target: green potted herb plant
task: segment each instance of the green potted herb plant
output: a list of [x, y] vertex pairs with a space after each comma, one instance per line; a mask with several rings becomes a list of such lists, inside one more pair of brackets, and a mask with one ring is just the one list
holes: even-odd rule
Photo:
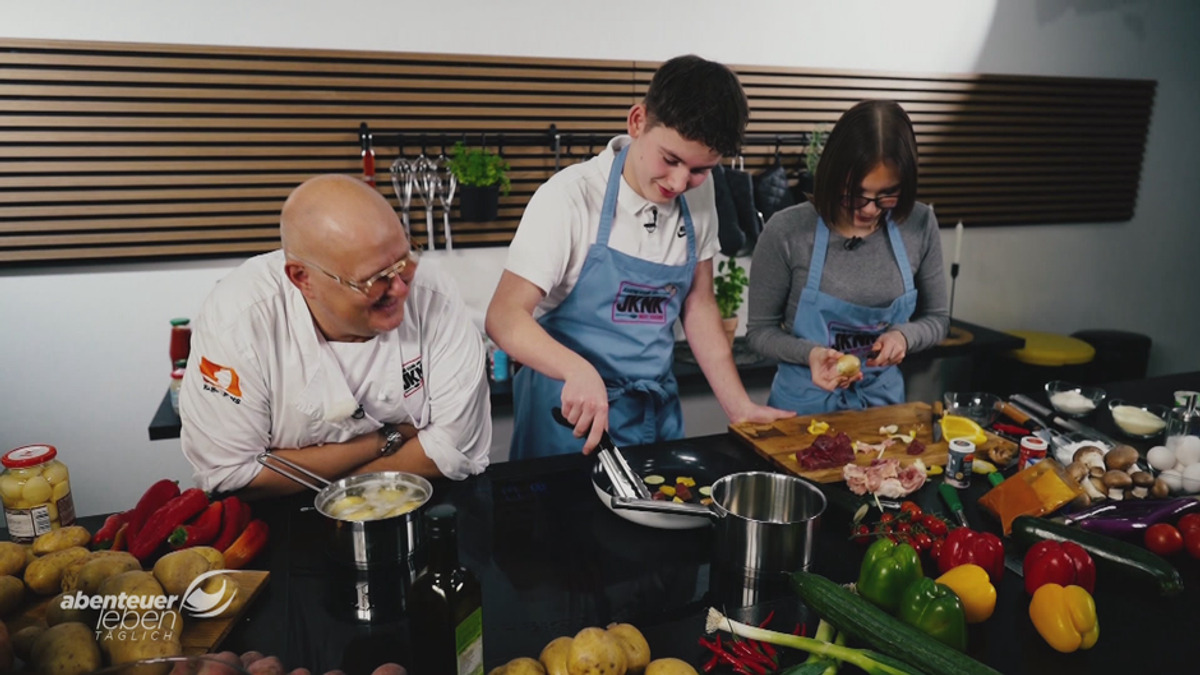
[[718, 268], [719, 274], [714, 277], [715, 295], [725, 331], [731, 346], [733, 342], [738, 323], [737, 312], [743, 302], [743, 296], [749, 282], [748, 276], [744, 268], [738, 265], [735, 258], [730, 258], [719, 263]]
[[463, 221], [474, 222], [486, 222], [496, 220], [498, 213], [498, 201], [500, 193], [508, 195], [511, 185], [507, 173], [511, 167], [503, 157], [485, 148], [467, 147], [459, 141], [451, 151], [447, 166], [457, 180], [460, 199], [460, 216]]
[[799, 190], [807, 196], [811, 196], [815, 191], [815, 177], [820, 157], [828, 134], [823, 124], [813, 130], [809, 137], [809, 142], [804, 153], [805, 167], [799, 178]]

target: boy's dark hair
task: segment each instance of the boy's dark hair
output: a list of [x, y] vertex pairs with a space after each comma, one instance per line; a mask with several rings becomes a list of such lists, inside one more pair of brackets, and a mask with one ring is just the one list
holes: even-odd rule
[[674, 57], [662, 65], [653, 76], [644, 100], [648, 121], [647, 129], [659, 124], [674, 130], [686, 139], [702, 143], [725, 156], [733, 156], [739, 153], [749, 116], [748, 102], [736, 75], [724, 65], [693, 55]]
[[918, 171], [918, 150], [911, 120], [905, 111], [892, 100], [873, 100], [860, 102], [843, 114], [828, 137], [817, 167], [814, 190], [814, 207], [827, 223], [832, 225], [843, 211], [842, 200], [844, 194], [854, 194], [865, 176], [881, 163], [887, 163], [900, 175], [900, 200], [890, 212], [896, 222], [903, 222], [911, 212], [916, 198]]

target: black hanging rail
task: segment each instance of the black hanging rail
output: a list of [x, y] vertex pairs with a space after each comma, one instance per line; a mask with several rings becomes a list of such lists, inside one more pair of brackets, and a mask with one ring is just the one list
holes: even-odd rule
[[[592, 147], [605, 144], [616, 134], [611, 131], [561, 131], [552, 123], [545, 132], [531, 132], [527, 130], [500, 131], [496, 130], [460, 132], [434, 131], [413, 131], [384, 134], [374, 134], [366, 122], [361, 122], [359, 129], [359, 141], [364, 150], [370, 147], [421, 148], [423, 155], [431, 148], [436, 148], [444, 153], [447, 148], [460, 141], [467, 145], [486, 147], [494, 145], [502, 155], [504, 146], [547, 146], [554, 154], [556, 171], [560, 168], [561, 156], [564, 148], [579, 147]], [[784, 146], [804, 146], [810, 143], [811, 135], [808, 131], [788, 134], [749, 133], [744, 136], [743, 146], [775, 146], [777, 150]]]

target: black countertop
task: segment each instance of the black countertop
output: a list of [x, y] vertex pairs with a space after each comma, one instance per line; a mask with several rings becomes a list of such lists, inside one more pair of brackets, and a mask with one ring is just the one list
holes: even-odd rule
[[[589, 479], [591, 459], [573, 455], [499, 464], [469, 481], [435, 483], [435, 501], [455, 504], [460, 511], [460, 546], [463, 562], [480, 578], [483, 587], [485, 664], [488, 670], [521, 655], [536, 657], [550, 639], [614, 621], [633, 623], [645, 633], [654, 655], [680, 657], [699, 667], [707, 656], [696, 641], [703, 631], [703, 617], [710, 604], [723, 604], [733, 616], [757, 622], [775, 608], [777, 627], [806, 623], [810, 636], [817, 621], [785, 588], [744, 588], [713, 573], [710, 529], [671, 531], [644, 528], [614, 516], [596, 497]], [[310, 494], [255, 505], [271, 525], [272, 545], [260, 565], [272, 572], [269, 586], [228, 638], [225, 647], [280, 655], [289, 667], [305, 666], [317, 673], [336, 667], [356, 675], [386, 661], [407, 662], [408, 650], [401, 570], [358, 575], [339, 571], [323, 556], [322, 517], [303, 508], [311, 504]], [[1196, 668], [1185, 639], [1200, 617], [1200, 561], [1176, 558], [1187, 589], [1181, 596], [1163, 599], [1102, 573], [1095, 596], [1102, 627], [1099, 643], [1089, 651], [1060, 655], [1044, 643], [1028, 619], [1028, 600], [1020, 579], [1007, 570], [999, 585], [997, 611], [989, 621], [970, 629], [970, 654], [1002, 672], [1009, 673], [1192, 672]], [[847, 540], [851, 494], [840, 484], [827, 487], [833, 498], [817, 538], [813, 570], [842, 583], [855, 580], [864, 548]], [[1176, 389], [1200, 390], [1200, 372], [1108, 385], [1110, 395], [1141, 402], [1168, 402]], [[764, 468], [763, 461], [725, 434], [676, 441], [659, 447], [684, 447], [738, 458], [745, 468]], [[976, 510], [975, 502], [986, 490], [986, 481], [976, 479], [963, 496], [967, 515], [974, 527], [998, 531], [998, 524]], [[351, 620], [351, 609], [367, 593], [384, 614], [395, 615], [369, 625]], [[926, 510], [943, 511], [934, 486], [926, 485], [914, 498]], [[1104, 410], [1083, 422], [1123, 439]], [[739, 610], [737, 597], [746, 597], [753, 603]], [[1144, 454], [1151, 443], [1133, 441]]]
[[[969, 331], [973, 336], [972, 340], [964, 344], [942, 345], [911, 355], [910, 360], [915, 361], [962, 356], [974, 356], [997, 353], [1021, 348], [1025, 344], [1022, 338], [959, 320], [952, 320], [952, 327]], [[769, 382], [775, 371], [776, 361], [760, 357], [749, 350], [743, 337], [735, 339], [734, 350], [739, 372], [746, 382]], [[181, 424], [179, 415], [172, 409], [168, 392], [164, 396], [149, 426], [148, 433], [151, 441], [179, 437]], [[676, 346], [674, 371], [681, 387], [704, 382], [704, 375], [692, 357], [686, 342], [679, 342]], [[497, 382], [489, 380], [493, 405], [508, 405], [512, 399], [512, 380]]]

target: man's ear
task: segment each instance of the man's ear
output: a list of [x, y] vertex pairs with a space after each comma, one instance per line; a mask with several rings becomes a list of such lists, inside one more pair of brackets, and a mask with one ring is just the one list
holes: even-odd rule
[[630, 136], [635, 139], [639, 137], [647, 128], [648, 119], [645, 104], [639, 102], [630, 108], [627, 118], [627, 129]]
[[299, 263], [292, 261], [285, 262], [285, 273], [290, 282], [307, 297], [311, 289], [311, 278], [306, 267]]

